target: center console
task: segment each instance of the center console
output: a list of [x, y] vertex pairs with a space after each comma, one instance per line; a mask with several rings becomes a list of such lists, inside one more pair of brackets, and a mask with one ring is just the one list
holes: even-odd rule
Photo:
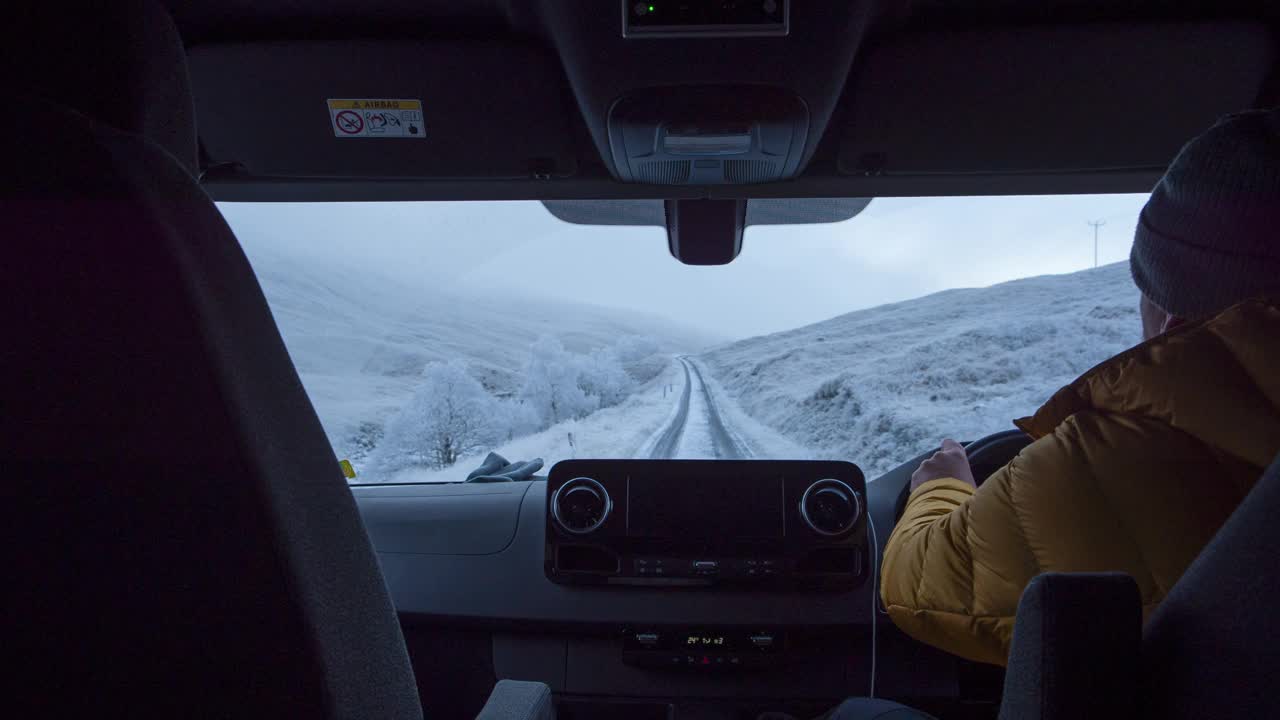
[[[844, 590], [862, 585], [869, 573], [869, 559], [865, 524], [866, 488], [862, 471], [850, 462], [821, 461], [568, 460], [557, 464], [550, 471], [546, 495], [545, 530], [546, 546], [544, 570], [547, 578], [556, 583], [687, 588], [713, 587], [726, 590]], [[727, 634], [712, 634], [727, 641]]]

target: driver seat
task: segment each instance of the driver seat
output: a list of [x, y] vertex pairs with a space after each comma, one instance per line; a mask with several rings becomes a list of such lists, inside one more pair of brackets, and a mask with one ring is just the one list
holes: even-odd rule
[[[123, 0], [92, 5], [26, 4], [4, 29], [11, 104], [3, 120], [0, 219], [7, 241], [8, 271], [0, 292], [9, 322], [0, 349], [0, 429], [5, 467], [4, 534], [8, 714], [13, 717], [282, 717], [419, 719], [423, 712], [401, 629], [356, 506], [247, 261], [229, 227], [197, 183], [197, 141], [183, 45], [169, 16], [156, 0]], [[549, 717], [552, 713], [545, 684], [502, 684], [483, 717]]]

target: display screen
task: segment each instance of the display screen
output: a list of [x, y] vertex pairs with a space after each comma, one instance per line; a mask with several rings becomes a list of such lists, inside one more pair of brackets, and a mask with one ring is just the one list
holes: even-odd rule
[[657, 27], [667, 28], [733, 26], [782, 26], [786, 19], [786, 0], [762, 0], [758, 2], [729, 3], [715, 0], [668, 2], [643, 2], [632, 0], [624, 4], [628, 28], [633, 31]]
[[648, 478], [630, 482], [628, 504], [628, 536], [637, 537], [681, 539], [686, 538], [732, 540], [736, 539], [781, 538], [784, 533], [783, 479], [764, 480], [729, 477], [695, 477]]
[[714, 634], [699, 633], [695, 634], [687, 634], [684, 645], [687, 650], [726, 650], [732, 648], [732, 644], [729, 642], [724, 634]]

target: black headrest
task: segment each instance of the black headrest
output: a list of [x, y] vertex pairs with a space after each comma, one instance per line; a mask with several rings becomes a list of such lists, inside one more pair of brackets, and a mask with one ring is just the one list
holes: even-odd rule
[[12, 78], [17, 94], [35, 96], [73, 109], [105, 125], [147, 137], [176, 157], [193, 174], [198, 169], [196, 124], [185, 50], [171, 16], [157, 0], [113, 0], [99, 3], [24, 3], [24, 9], [6, 14], [5, 30], [0, 30], [7, 66], [5, 75]]

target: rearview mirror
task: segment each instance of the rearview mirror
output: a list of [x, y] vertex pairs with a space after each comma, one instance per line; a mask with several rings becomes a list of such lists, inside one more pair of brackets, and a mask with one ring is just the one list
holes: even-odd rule
[[747, 201], [739, 199], [683, 199], [679, 200], [666, 200], [664, 204], [669, 250], [673, 257], [688, 265], [724, 265], [735, 259], [741, 251]]

